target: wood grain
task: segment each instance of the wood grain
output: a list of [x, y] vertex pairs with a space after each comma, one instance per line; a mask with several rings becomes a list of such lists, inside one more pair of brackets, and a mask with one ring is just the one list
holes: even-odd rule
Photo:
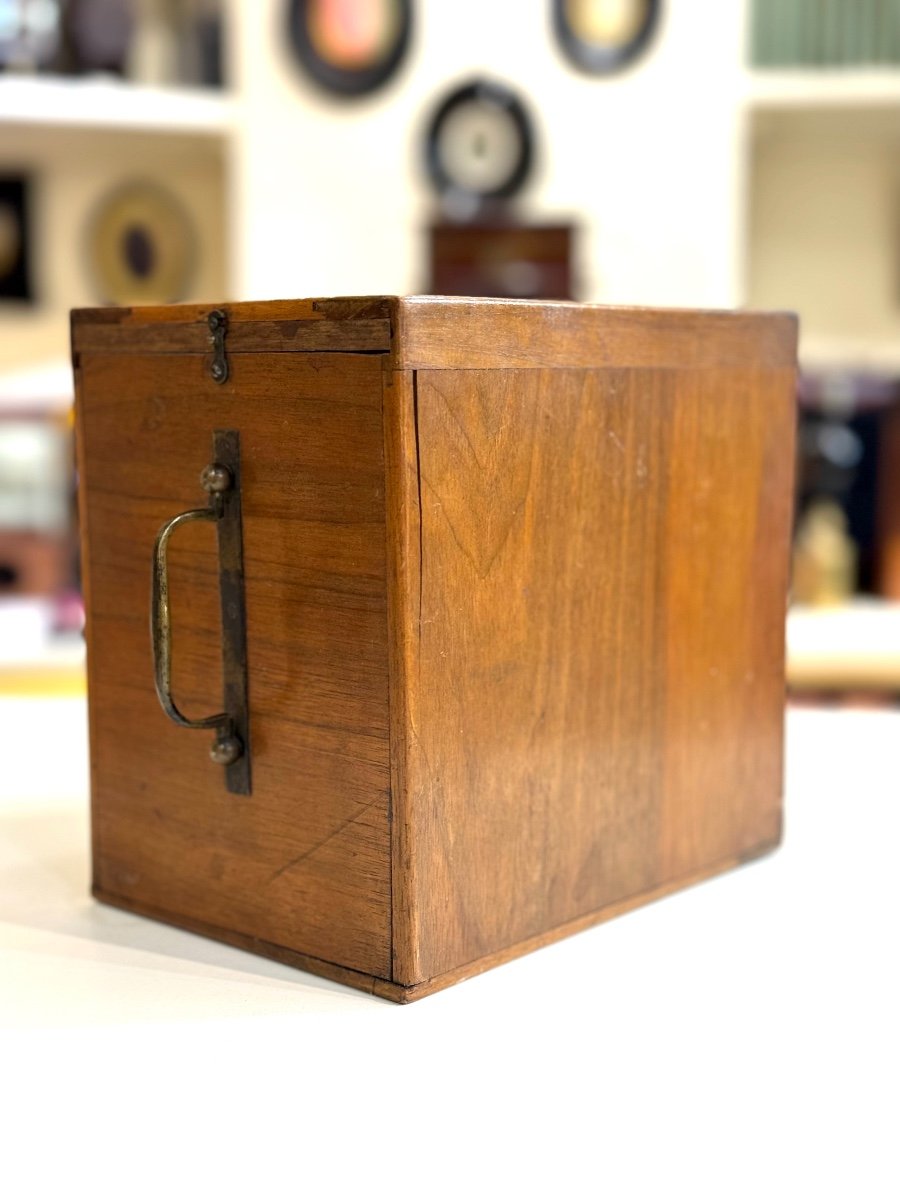
[[233, 303], [177, 304], [158, 306], [80, 308], [72, 311], [72, 326], [76, 352], [80, 334], [90, 325], [114, 325], [139, 331], [149, 326], [176, 325], [195, 322], [203, 329], [211, 309], [224, 309], [231, 323], [244, 322], [292, 320], [307, 322], [328, 321], [349, 321], [361, 319], [390, 319], [397, 306], [397, 297], [366, 296], [356, 297], [292, 299]]
[[[98, 889], [377, 975], [390, 973], [390, 875], [388, 708], [384, 506], [380, 362], [365, 355], [236, 355], [228, 384], [220, 388], [208, 380], [195, 356], [81, 354], [79, 424], [89, 589], [88, 626], [96, 885]], [[221, 771], [207, 760], [208, 735], [177, 728], [164, 717], [153, 692], [148, 630], [149, 564], [154, 535], [164, 519], [204, 501], [197, 474], [208, 460], [214, 428], [236, 428], [242, 433], [243, 509], [254, 792], [248, 799], [225, 793]], [[177, 700], [192, 716], [220, 709], [221, 689], [215, 539], [205, 527], [180, 530], [170, 553], [174, 644], [173, 683]]]
[[[412, 432], [398, 438], [408, 454], [418, 446], [419, 552], [412, 553], [414, 520], [402, 554], [407, 580], [400, 593], [407, 738], [393, 752], [402, 756], [405, 793], [395, 801], [404, 923], [394, 930], [397, 981], [416, 984], [726, 858], [777, 842], [780, 825], [783, 640], [793, 427], [792, 370], [676, 369], [417, 371]], [[416, 503], [411, 482], [402, 503]]]
[[670, 309], [642, 309], [554, 302], [426, 297], [411, 297], [398, 301], [395, 366], [407, 369], [451, 370], [528, 368], [639, 367], [689, 371], [720, 367], [795, 369], [796, 321], [792, 314], [733, 313]]
[[[362, 297], [228, 306], [230, 380], [220, 388], [208, 378], [207, 307], [81, 311], [73, 322], [88, 619], [95, 889], [102, 898], [405, 1002], [758, 853], [779, 840], [784, 637], [793, 452], [796, 322], [788, 316], [615, 309], [565, 304]], [[254, 795], [231, 798], [207, 756], [207, 735], [176, 728], [163, 717], [153, 691], [147, 628], [150, 548], [161, 521], [204, 500], [197, 483], [216, 427], [241, 431]], [[215, 539], [205, 527], [181, 529], [171, 551], [175, 699], [192, 715], [219, 709], [221, 696]]]
[[[283, 319], [279, 320], [240, 320], [233, 323], [226, 336], [226, 347], [229, 356], [243, 353], [304, 351], [385, 353], [390, 347], [390, 322], [384, 319], [346, 320], [316, 320]], [[87, 323], [79, 327], [76, 344], [79, 353], [101, 352], [129, 354], [154, 351], [167, 354], [209, 354], [210, 336], [205, 322], [191, 321], [137, 326], [112, 323]]]

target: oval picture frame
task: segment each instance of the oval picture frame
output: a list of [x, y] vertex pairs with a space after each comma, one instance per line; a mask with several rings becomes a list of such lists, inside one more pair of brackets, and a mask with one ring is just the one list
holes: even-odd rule
[[585, 37], [574, 27], [569, 11], [571, 0], [552, 0], [552, 18], [555, 37], [563, 52], [573, 65], [583, 72], [593, 75], [603, 75], [615, 73], [630, 65], [646, 51], [656, 31], [661, 15], [663, 0], [628, 0], [634, 8], [642, 8], [644, 12], [634, 35], [625, 42], [611, 42], [606, 44]]
[[314, 6], [322, 0], [288, 0], [286, 9], [289, 43], [294, 56], [308, 78], [320, 88], [334, 96], [349, 98], [365, 96], [377, 90], [387, 83], [398, 70], [408, 50], [413, 23], [412, 0], [388, 0], [396, 9], [396, 25], [389, 47], [367, 65], [344, 67], [327, 58], [316, 44], [311, 25]]

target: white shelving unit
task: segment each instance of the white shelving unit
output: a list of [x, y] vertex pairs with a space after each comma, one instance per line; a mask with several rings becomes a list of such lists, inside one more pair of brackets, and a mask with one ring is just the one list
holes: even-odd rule
[[233, 93], [144, 87], [111, 80], [0, 77], [0, 170], [23, 167], [40, 179], [39, 219], [51, 230], [54, 247], [38, 246], [45, 296], [56, 310], [45, 337], [31, 335], [35, 314], [0, 312], [0, 365], [26, 365], [46, 349], [48, 358], [65, 354], [65, 308], [96, 300], [78, 279], [77, 238], [93, 202], [119, 178], [139, 173], [180, 189], [206, 238], [193, 299], [417, 290], [423, 286], [421, 235], [435, 209], [419, 158], [424, 122], [438, 97], [475, 71], [491, 74], [532, 95], [538, 142], [536, 175], [523, 200], [523, 213], [536, 219], [569, 214], [580, 222], [581, 298], [618, 303], [793, 308], [801, 313], [803, 359], [813, 366], [900, 368], [900, 218], [900, 69], [747, 69], [747, 0], [714, 6], [667, 3], [656, 45], [635, 68], [604, 80], [583, 76], [566, 66], [548, 31], [545, 0], [522, 0], [512, 41], [505, 6], [460, 0], [451, 6], [419, 4], [413, 49], [395, 80], [381, 92], [353, 103], [327, 97], [304, 79], [285, 47], [282, 0], [224, 0]]
[[795, 606], [789, 614], [787, 626], [787, 674], [789, 684], [795, 688], [863, 690], [900, 692], [900, 604], [861, 598], [848, 604], [822, 608]]
[[226, 298], [231, 291], [227, 198], [231, 191], [230, 158], [237, 103], [232, 95], [211, 89], [142, 86], [109, 77], [69, 78], [11, 75], [0, 76], [0, 173], [23, 174], [30, 180], [29, 207], [32, 223], [32, 278], [36, 304], [5, 302], [0, 308], [0, 376], [68, 358], [69, 309], [105, 302], [95, 288], [85, 257], [85, 232], [99, 203], [116, 187], [135, 180], [157, 181], [176, 197], [193, 225], [197, 242], [196, 263], [187, 300]]
[[205, 89], [147, 87], [110, 79], [67, 79], [47, 77], [0, 76], [0, 130], [21, 125], [29, 128], [126, 132], [149, 132], [169, 136], [181, 135], [227, 137], [233, 126], [234, 104], [230, 97]]
[[798, 68], [791, 70], [756, 69], [745, 71], [743, 86], [743, 100], [751, 109], [767, 111], [817, 109], [829, 111], [845, 108], [853, 109], [877, 107], [893, 108], [900, 114], [900, 69], [873, 67], [865, 69]]
[[861, 338], [849, 339], [838, 336], [818, 335], [814, 332], [803, 334], [803, 366], [812, 371], [857, 371], [900, 376], [900, 340], [888, 337], [878, 340]]
[[747, 302], [756, 307], [791, 307], [801, 315], [801, 362], [808, 368], [900, 372], [900, 214], [900, 68], [744, 70], [740, 101], [748, 134], [746, 147], [747, 215], [744, 225], [744, 274]]
[[416, 32], [409, 59], [384, 91], [354, 102], [330, 99], [305, 80], [285, 47], [282, 0], [224, 0], [233, 93], [139, 86], [119, 81], [0, 76], [0, 171], [21, 169], [33, 176], [40, 307], [0, 307], [0, 370], [67, 358], [69, 307], [95, 303], [78, 250], [92, 208], [109, 188], [129, 177], [159, 178], [180, 195], [198, 230], [198, 273], [189, 300], [419, 290], [423, 231], [435, 207], [419, 159], [424, 123], [437, 98], [472, 74], [491, 75], [532, 96], [538, 143], [537, 173], [524, 198], [525, 214], [539, 220], [565, 213], [581, 223], [582, 299], [612, 302], [793, 309], [801, 315], [801, 359], [808, 368], [900, 371], [900, 69], [748, 69], [746, 40], [748, 0], [725, 4], [664, 3], [661, 35], [645, 59], [620, 75], [594, 80], [569, 69], [549, 35], [546, 0], [519, 0], [515, 38], [510, 38], [508, 5], [471, 0], [416, 4]]

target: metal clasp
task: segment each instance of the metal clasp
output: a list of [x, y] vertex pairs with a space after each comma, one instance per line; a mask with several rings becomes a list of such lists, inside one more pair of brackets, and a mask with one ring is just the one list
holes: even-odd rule
[[208, 316], [207, 320], [212, 348], [212, 360], [210, 366], [210, 373], [213, 380], [220, 384], [226, 382], [230, 373], [225, 348], [225, 337], [227, 330], [227, 317], [224, 310], [213, 310]]

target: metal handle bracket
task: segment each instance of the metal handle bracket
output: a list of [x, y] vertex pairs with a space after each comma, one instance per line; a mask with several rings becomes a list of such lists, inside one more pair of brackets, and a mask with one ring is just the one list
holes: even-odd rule
[[[246, 654], [246, 622], [244, 592], [241, 503], [240, 446], [238, 431], [216, 431], [213, 436], [213, 461], [202, 471], [201, 484], [210, 497], [207, 508], [184, 511], [166, 521], [158, 532], [153, 551], [151, 602], [151, 635], [156, 693], [164, 712], [176, 725], [191, 729], [215, 728], [217, 733], [209, 754], [212, 760], [225, 768], [227, 790], [233, 794], [249, 795], [251, 791], [249, 725]], [[201, 718], [187, 718], [177, 707], [171, 692], [171, 621], [168, 584], [167, 551], [170, 537], [179, 526], [195, 521], [208, 521], [216, 524], [218, 545], [224, 696], [224, 712]]]

